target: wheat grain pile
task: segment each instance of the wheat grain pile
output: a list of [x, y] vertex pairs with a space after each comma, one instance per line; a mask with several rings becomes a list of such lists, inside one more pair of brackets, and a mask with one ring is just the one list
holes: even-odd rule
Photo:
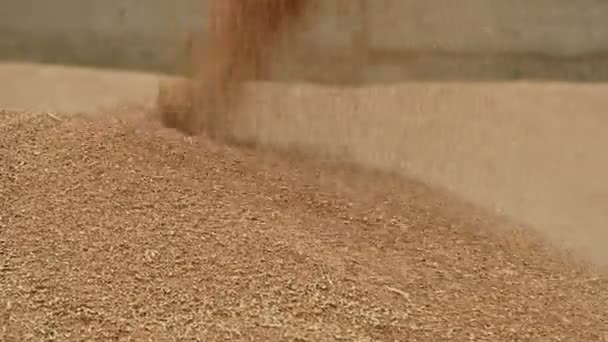
[[4, 111], [0, 119], [0, 341], [128, 341], [212, 341], [216, 340], [299, 341], [606, 341], [608, 313], [608, 279], [543, 246], [536, 237], [414, 181], [297, 155], [222, 145], [201, 137], [187, 137], [131, 114], [91, 118]]

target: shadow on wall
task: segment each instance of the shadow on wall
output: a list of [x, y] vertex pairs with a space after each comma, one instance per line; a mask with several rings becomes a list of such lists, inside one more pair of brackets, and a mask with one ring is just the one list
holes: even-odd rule
[[[346, 84], [416, 80], [503, 80], [534, 79], [580, 81], [608, 81], [608, 29], [604, 24], [608, 5], [592, 0], [581, 0], [575, 3], [566, 0], [512, 1], [506, 3], [500, 0], [463, 0], [456, 6], [449, 6], [439, 0], [337, 0], [330, 2], [319, 2], [318, 11], [308, 30], [295, 39], [287, 54], [277, 61], [272, 80], [303, 81]], [[180, 0], [169, 3], [163, 0], [109, 0], [102, 2], [55, 0], [52, 7], [34, 0], [5, 0], [0, 15], [0, 59], [144, 70], [168, 73], [181, 73], [177, 66], [185, 53], [184, 43], [188, 32], [199, 31], [205, 14], [205, 0]]]

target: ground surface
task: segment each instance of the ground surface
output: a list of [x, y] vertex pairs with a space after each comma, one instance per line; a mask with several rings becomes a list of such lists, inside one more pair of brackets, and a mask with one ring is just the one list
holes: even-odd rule
[[90, 117], [75, 117], [64, 113], [104, 107], [121, 95], [137, 103], [149, 100], [150, 87], [127, 90], [136, 85], [150, 85], [142, 75], [85, 77], [65, 70], [61, 92], [84, 95], [85, 100], [46, 93], [43, 79], [57, 79], [57, 69], [40, 69], [39, 75], [31, 75], [29, 94], [20, 87], [11, 87], [13, 97], [0, 92], [1, 103], [34, 111], [2, 111], [0, 118], [0, 341], [150, 341], [279, 340], [318, 341], [608, 341], [608, 277], [572, 261], [545, 246], [528, 230], [492, 216], [417, 182], [299, 155], [219, 145], [203, 138], [185, 138], [144, 118], [138, 109], [125, 109]]

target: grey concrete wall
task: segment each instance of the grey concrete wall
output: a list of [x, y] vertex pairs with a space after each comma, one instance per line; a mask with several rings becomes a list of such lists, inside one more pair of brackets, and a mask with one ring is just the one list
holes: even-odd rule
[[[406, 79], [496, 79], [541, 78], [580, 80], [604, 80], [608, 78], [608, 26], [604, 23], [608, 15], [608, 2], [597, 0], [570, 1], [566, 0], [462, 0], [450, 2], [439, 0], [338, 0], [319, 2], [319, 19], [311, 22], [310, 30], [299, 38], [300, 47], [293, 56], [298, 62], [276, 73], [274, 77], [329, 81], [398, 81]], [[0, 15], [0, 58], [121, 67], [174, 72], [185, 32], [200, 27], [204, 4], [202, 0], [112, 0], [100, 1], [56, 0], [52, 2], [33, 0], [3, 0]]]
[[376, 48], [402, 50], [433, 50], [456, 51], [470, 53], [538, 53], [559, 56], [575, 56], [608, 51], [608, 28], [606, 24], [608, 13], [608, 2], [596, 0], [579, 0], [575, 1], [559, 0], [461, 0], [448, 2], [441, 0], [371, 0], [368, 9], [371, 45]]

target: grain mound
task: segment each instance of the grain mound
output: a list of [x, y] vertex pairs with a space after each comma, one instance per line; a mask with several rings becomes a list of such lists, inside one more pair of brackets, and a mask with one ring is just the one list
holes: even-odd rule
[[0, 341], [60, 340], [207, 341], [224, 340], [361, 341], [602, 341], [608, 332], [608, 279], [555, 256], [523, 232], [489, 233], [488, 225], [496, 222], [417, 183], [337, 165], [269, 153], [264, 159], [250, 150], [219, 145], [203, 138], [188, 138], [169, 130], [128, 120], [101, 118], [79, 118], [4, 112], [0, 122]]

